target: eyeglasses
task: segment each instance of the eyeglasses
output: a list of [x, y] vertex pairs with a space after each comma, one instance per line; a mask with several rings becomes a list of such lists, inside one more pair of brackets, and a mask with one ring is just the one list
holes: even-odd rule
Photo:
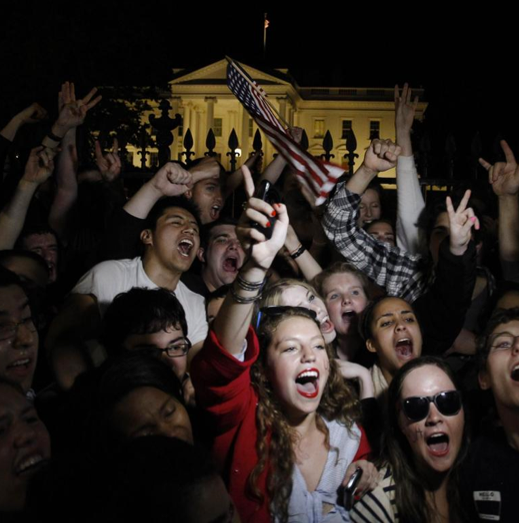
[[270, 307], [262, 307], [259, 311], [257, 317], [256, 326], [256, 330], [258, 329], [265, 316], [266, 317], [273, 317], [280, 316], [284, 314], [288, 311], [293, 311], [308, 315], [312, 317], [317, 322], [317, 314], [314, 310], [303, 307], [295, 306], [272, 306]]
[[26, 328], [31, 332], [36, 332], [36, 327], [31, 316], [27, 318], [23, 319], [19, 322], [6, 322], [0, 324], [0, 341], [12, 341], [15, 337], [17, 333], [20, 326], [22, 325]]
[[499, 333], [490, 337], [491, 344], [490, 345], [490, 349], [492, 352], [497, 351], [511, 350], [514, 347], [519, 336], [514, 336], [508, 333]]
[[407, 398], [402, 401], [402, 409], [405, 415], [410, 421], [415, 422], [421, 421], [429, 415], [430, 403], [434, 403], [439, 412], [445, 416], [453, 416], [459, 413], [462, 407], [461, 394], [458, 390], [440, 392], [433, 396], [416, 396]]
[[190, 341], [185, 337], [182, 342], [176, 342], [170, 345], [164, 349], [156, 347], [150, 347], [141, 350], [148, 354], [155, 355], [158, 353], [166, 353], [168, 357], [173, 358], [181, 357], [186, 356], [192, 346]]

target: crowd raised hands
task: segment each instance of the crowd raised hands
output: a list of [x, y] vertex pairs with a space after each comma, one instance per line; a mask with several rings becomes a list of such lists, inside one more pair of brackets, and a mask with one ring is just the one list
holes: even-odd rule
[[[213, 459], [226, 484], [221, 499], [244, 520], [298, 521], [303, 512], [309, 521], [394, 521], [407, 519], [466, 521], [460, 488], [465, 456], [470, 450], [461, 389], [464, 385], [473, 404], [480, 401], [476, 375], [484, 388], [494, 390], [500, 418], [500, 452], [511, 452], [510, 463], [517, 459], [515, 414], [503, 415], [507, 402], [518, 408], [515, 338], [519, 332], [519, 239], [519, 167], [508, 141], [501, 140], [504, 162], [478, 161], [488, 173], [488, 191], [497, 200], [497, 239], [490, 236], [471, 187], [459, 194], [440, 192], [425, 205], [410, 138], [420, 102], [407, 83], [394, 89], [395, 139], [371, 140], [358, 169], [339, 184], [327, 203], [318, 208], [308, 190], [298, 182], [280, 154], [264, 168], [262, 152], [255, 152], [233, 173], [228, 174], [215, 157], [204, 157], [188, 165], [172, 161], [163, 165], [129, 195], [116, 128], [109, 145], [95, 139], [90, 180], [103, 183], [77, 185], [86, 162], [75, 135], [102, 99], [95, 87], [80, 99], [72, 82], [64, 82], [59, 92], [56, 121], [36, 101], [14, 116], [0, 132], [0, 144], [10, 148], [20, 127], [30, 125], [48, 129], [40, 143], [31, 148], [22, 173], [4, 177], [5, 203], [0, 210], [0, 290], [8, 319], [0, 329], [0, 419], [8, 405], [1, 400], [6, 388], [31, 381], [36, 358], [27, 354], [40, 335], [40, 363], [28, 398], [40, 397], [58, 455], [75, 444], [72, 436], [91, 423], [80, 442], [91, 437], [99, 457], [129, 435], [174, 437], [186, 430], [188, 444], [201, 442], [213, 450]], [[132, 370], [139, 385], [119, 392], [109, 413], [96, 404], [99, 383], [134, 352], [146, 353]], [[119, 191], [120, 199], [107, 205], [106, 230], [94, 239], [79, 227], [82, 196], [109, 198], [108, 191]], [[132, 320], [109, 312], [112, 301], [127, 294], [137, 285], [152, 305]], [[379, 173], [397, 171], [396, 223], [385, 205], [395, 194], [380, 187]], [[242, 185], [246, 198], [238, 221], [227, 214], [226, 198]], [[116, 346], [105, 346], [106, 318], [132, 333]], [[275, 203], [257, 196], [254, 180], [288, 188]], [[176, 373], [167, 387], [155, 374], [158, 359]], [[59, 278], [42, 287], [35, 273], [53, 267]], [[78, 409], [81, 422], [55, 419], [70, 406]], [[485, 490], [475, 482], [485, 471], [466, 475], [470, 493]], [[364, 204], [375, 197], [378, 213], [359, 219]], [[175, 303], [160, 308], [154, 287], [160, 287]], [[203, 302], [218, 304], [208, 326]], [[300, 144], [304, 130], [294, 127], [287, 133]], [[40, 392], [48, 386], [60, 401], [55, 404]], [[307, 217], [298, 216], [302, 198], [307, 200]], [[109, 259], [103, 258], [102, 243], [112, 244]], [[384, 242], [378, 227], [398, 241]], [[495, 278], [503, 280], [503, 296], [497, 293]], [[349, 481], [359, 473], [362, 479], [350, 489]], [[474, 412], [478, 435], [482, 412]], [[426, 508], [414, 512], [412, 499]]]

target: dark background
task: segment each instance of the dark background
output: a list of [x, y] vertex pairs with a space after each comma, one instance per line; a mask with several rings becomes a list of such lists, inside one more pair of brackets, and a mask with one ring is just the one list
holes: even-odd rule
[[[292, 3], [292, 12], [285, 10], [227, 5], [219, 8], [202, 8], [201, 4], [191, 2], [189, 7], [147, 1], [132, 9], [126, 2], [86, 2], [78, 6], [70, 3], [23, 1], [3, 6], [0, 21], [0, 60], [2, 68], [1, 122], [36, 99], [53, 111], [60, 84], [66, 80], [75, 81], [79, 96], [93, 86], [147, 86], [166, 87], [173, 67], [197, 68], [221, 59], [226, 54], [255, 67], [286, 67], [299, 84], [305, 86], [372, 86], [389, 87], [407, 81], [413, 86], [424, 88], [427, 103], [426, 124], [440, 147], [449, 132], [453, 133], [460, 148], [466, 147], [477, 130], [481, 134], [484, 152], [496, 149], [496, 137], [505, 137], [514, 145], [519, 145], [517, 128], [519, 107], [516, 84], [518, 65], [515, 20], [505, 11], [477, 13], [470, 7], [423, 3], [418, 6], [361, 4], [318, 5], [327, 12], [295, 12], [298, 6]], [[267, 10], [269, 22], [266, 60], [263, 56], [263, 14]]]

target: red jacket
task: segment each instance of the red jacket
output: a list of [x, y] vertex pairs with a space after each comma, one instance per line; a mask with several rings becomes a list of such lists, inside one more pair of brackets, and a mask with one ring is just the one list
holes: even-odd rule
[[[257, 394], [251, 383], [249, 370], [258, 357], [259, 345], [254, 330], [250, 328], [247, 337], [248, 345], [244, 363], [238, 360], [221, 346], [214, 332], [210, 331], [202, 349], [193, 360], [191, 368], [191, 375], [197, 396], [197, 405], [208, 412], [213, 416], [216, 435], [213, 447], [213, 457], [228, 486], [229, 492], [244, 523], [255, 522], [261, 523], [271, 521], [268, 499], [266, 495], [262, 504], [253, 496], [248, 486], [248, 478], [258, 460], [256, 449], [257, 430], [256, 421]], [[371, 452], [363, 430], [355, 460], [364, 459]], [[267, 491], [266, 485], [267, 475], [265, 470], [258, 479], [258, 487], [265, 495]]]

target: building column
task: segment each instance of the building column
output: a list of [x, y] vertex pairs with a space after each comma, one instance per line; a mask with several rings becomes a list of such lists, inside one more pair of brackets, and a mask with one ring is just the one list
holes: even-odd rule
[[[283, 120], [287, 121], [287, 117], [286, 113], [287, 109], [287, 97], [278, 97], [276, 98], [279, 104], [279, 113], [281, 116]], [[281, 123], [284, 124], [284, 122]]]
[[203, 113], [203, 109], [198, 106], [194, 106], [195, 113], [195, 117], [196, 121], [192, 130], [194, 137], [195, 158], [202, 157], [205, 150], [205, 146], [206, 134], [204, 136]]
[[217, 99], [218, 98], [209, 96], [204, 98], [205, 101], [207, 105], [206, 108], [207, 113], [206, 124], [206, 137], [209, 130], [210, 129], [212, 129], [214, 124], [214, 105], [217, 101]]
[[[173, 131], [174, 135], [174, 139], [171, 147], [170, 148], [171, 156], [172, 160], [177, 160], [180, 149], [178, 133], [178, 128]], [[181, 100], [181, 96], [172, 96], [170, 100], [171, 111], [173, 118], [175, 115], [180, 113]]]
[[242, 105], [240, 109], [242, 114], [241, 133], [237, 135], [240, 142], [240, 147], [242, 151], [242, 156], [241, 163], [245, 162], [249, 155], [249, 152], [252, 148], [252, 138], [249, 138], [249, 122], [250, 116], [246, 109]]

